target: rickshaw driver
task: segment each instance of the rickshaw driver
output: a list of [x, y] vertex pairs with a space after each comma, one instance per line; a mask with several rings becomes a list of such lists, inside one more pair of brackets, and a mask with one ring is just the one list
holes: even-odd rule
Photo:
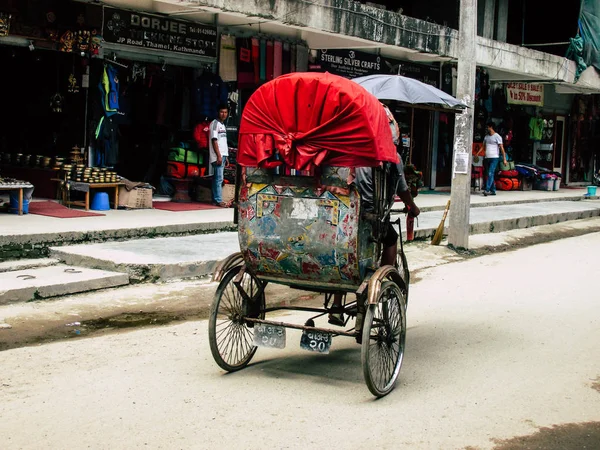
[[[414, 201], [407, 184], [403, 166], [402, 159], [399, 155], [399, 162], [388, 172], [392, 183], [398, 181], [396, 192], [407, 208], [410, 215], [416, 217], [420, 214], [420, 210]], [[355, 182], [361, 198], [361, 208], [367, 212], [373, 212], [373, 192], [372, 167], [357, 167], [355, 170]], [[388, 265], [396, 265], [398, 249], [398, 234], [390, 222], [388, 217], [387, 226], [387, 231], [382, 242], [382, 247], [381, 266]], [[392, 132], [392, 136], [396, 145], [399, 140], [399, 130], [396, 122], [388, 108], [382, 104], [386, 110], [389, 119]], [[333, 325], [344, 326], [344, 320], [343, 313], [339, 312], [333, 312], [329, 314], [329, 323]], [[342, 309], [342, 303], [343, 295], [338, 293], [334, 295], [332, 306], [333, 311]], [[395, 200], [393, 195], [388, 200], [391, 204]]]

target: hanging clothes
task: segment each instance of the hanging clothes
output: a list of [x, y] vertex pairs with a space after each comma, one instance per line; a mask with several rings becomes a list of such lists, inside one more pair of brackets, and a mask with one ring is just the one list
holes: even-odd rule
[[282, 75], [282, 71], [283, 49], [283, 43], [280, 41], [274, 41], [274, 63], [273, 78], [276, 78]]
[[302, 45], [297, 45], [296, 72], [304, 72], [308, 71], [308, 59], [309, 49]]
[[544, 126], [543, 122], [543, 118], [539, 117], [531, 117], [529, 123], [530, 135], [530, 139], [536, 141], [540, 141], [543, 136], [543, 130]]
[[118, 124], [116, 118], [111, 116], [112, 117], [102, 117], [97, 127], [95, 136], [96, 140], [95, 151], [95, 165], [101, 167], [114, 167], [118, 162], [119, 151]]
[[267, 43], [266, 69], [266, 81], [270, 81], [273, 79], [274, 71], [274, 42], [269, 40]]
[[290, 71], [291, 73], [296, 72], [297, 60], [296, 62], [297, 55], [296, 44], [291, 44], [290, 47]]
[[260, 59], [259, 63], [260, 69], [260, 74], [259, 78], [261, 83], [266, 81], [266, 60], [267, 46], [267, 42], [265, 39], [261, 39], [260, 42]]
[[196, 78], [193, 83], [192, 94], [193, 116], [195, 124], [201, 122], [208, 118], [212, 119], [216, 118], [218, 113], [217, 109], [219, 104], [226, 104], [228, 99], [228, 91], [227, 84], [217, 75], [209, 71], [204, 71], [201, 75]]
[[250, 38], [236, 38], [237, 51], [238, 87], [241, 89], [255, 87], [254, 66], [252, 59], [252, 42]]
[[254, 82], [257, 87], [260, 83], [260, 42], [258, 38], [252, 38], [251, 43], [252, 41], [252, 60], [254, 69]]
[[285, 74], [290, 73], [291, 69], [291, 48], [290, 43], [285, 42], [283, 45], [283, 50], [282, 69], [282, 73]]
[[118, 112], [119, 104], [119, 86], [118, 73], [116, 69], [117, 68], [105, 66], [98, 87], [101, 94], [101, 101], [105, 114], [108, 116], [114, 115]]
[[234, 36], [226, 35], [222, 35], [221, 40], [219, 58], [219, 75], [224, 82], [230, 82], [237, 81], [237, 65], [236, 44], [236, 40]]

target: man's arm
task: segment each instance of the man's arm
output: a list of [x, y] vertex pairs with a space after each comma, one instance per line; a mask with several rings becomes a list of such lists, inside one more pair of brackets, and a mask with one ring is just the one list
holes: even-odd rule
[[398, 182], [397, 191], [398, 195], [409, 210], [410, 214], [415, 217], [416, 217], [420, 214], [420, 210], [415, 203], [405, 178], [404, 169], [403, 163], [401, 157], [399, 157], [399, 163], [396, 164], [396, 167], [399, 173], [399, 178]]
[[402, 200], [409, 210], [410, 215], [414, 216], [412, 217], [416, 217], [420, 214], [420, 210], [418, 207], [414, 202], [414, 200], [410, 192], [410, 190], [406, 190], [398, 193], [399, 196]]

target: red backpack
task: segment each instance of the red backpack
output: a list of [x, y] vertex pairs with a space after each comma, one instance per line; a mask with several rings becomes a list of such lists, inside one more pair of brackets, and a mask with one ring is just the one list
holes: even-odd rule
[[205, 149], [209, 148], [209, 142], [210, 122], [205, 121], [200, 123], [195, 126], [193, 135], [199, 149]]

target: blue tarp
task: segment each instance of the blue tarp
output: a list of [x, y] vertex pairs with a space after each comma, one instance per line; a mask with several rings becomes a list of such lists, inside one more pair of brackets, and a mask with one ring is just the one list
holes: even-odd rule
[[579, 24], [580, 34], [583, 39], [583, 58], [587, 66], [593, 65], [596, 69], [600, 70], [600, 0], [581, 0], [581, 4]]

